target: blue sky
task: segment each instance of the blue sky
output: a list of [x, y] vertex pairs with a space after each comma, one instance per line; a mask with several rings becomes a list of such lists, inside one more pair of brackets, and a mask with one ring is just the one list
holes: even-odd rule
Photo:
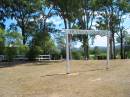
[[[59, 17], [57, 16], [55, 16], [47, 20], [47, 22], [51, 22], [55, 24], [57, 29], [63, 29], [64, 28], [64, 24], [63, 20]], [[96, 36], [94, 42], [94, 43], [95, 44], [91, 45], [91, 41], [89, 41], [89, 43], [91, 46], [107, 46], [107, 38], [105, 37]], [[126, 28], [129, 33], [130, 31], [130, 15], [129, 14], [125, 16], [124, 17], [124, 22], [125, 30]], [[5, 23], [7, 28], [8, 27], [10, 27], [8, 26], [12, 23], [16, 23], [16, 21], [15, 20], [7, 19]], [[79, 47], [81, 44], [79, 41], [76, 46], [77, 47]]]

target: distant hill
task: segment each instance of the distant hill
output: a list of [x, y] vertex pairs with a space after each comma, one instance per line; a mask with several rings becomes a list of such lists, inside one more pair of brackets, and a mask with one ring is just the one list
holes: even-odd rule
[[[94, 50], [95, 47], [98, 47], [98, 49], [104, 52], [107, 50], [107, 47], [101, 46], [96, 46], [88, 48], [91, 50]], [[78, 51], [83, 50], [83, 48], [73, 48], [74, 51]], [[118, 45], [117, 44], [116, 49], [120, 49], [120, 45]]]

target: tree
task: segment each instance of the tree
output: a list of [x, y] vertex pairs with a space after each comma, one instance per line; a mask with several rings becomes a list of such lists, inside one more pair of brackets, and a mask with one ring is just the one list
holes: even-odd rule
[[9, 18], [8, 14], [9, 16], [9, 12], [10, 2], [9, 1], [11, 0], [1, 0], [0, 3], [0, 54], [3, 54], [4, 53], [5, 41], [5, 37], [6, 39], [5, 34], [6, 36], [5, 26], [4, 21], [5, 23], [6, 18]]
[[3, 54], [4, 52], [5, 40], [5, 33], [7, 32], [3, 31], [5, 30], [0, 28], [0, 54]]
[[119, 26], [122, 22], [122, 16], [125, 15], [127, 3], [126, 4], [126, 0], [108, 0], [104, 1], [100, 0], [98, 2], [101, 4], [99, 12], [99, 16], [100, 16], [97, 22], [98, 25], [97, 28], [102, 29], [106, 29], [110, 30], [111, 34], [110, 35], [110, 57], [112, 58], [116, 58], [115, 47], [115, 34], [118, 33], [119, 29], [121, 29], [121, 26]]
[[11, 17], [16, 19], [17, 23], [17, 25], [21, 28], [23, 39], [23, 44], [26, 44], [28, 36], [28, 33], [31, 32], [29, 29], [31, 26], [31, 24], [30, 24], [32, 21], [34, 17], [38, 15], [40, 10], [41, 10], [42, 6], [42, 4], [41, 0], [11, 0], [10, 2], [11, 4], [10, 9], [11, 7], [10, 15]]
[[126, 36], [126, 32], [124, 27], [123, 24], [124, 21], [123, 16], [127, 14], [126, 13], [130, 12], [129, 11], [129, 5], [130, 7], [129, 2], [129, 0], [120, 0], [120, 2], [118, 2], [119, 8], [118, 7], [119, 11], [118, 9], [118, 15], [120, 22], [118, 26], [119, 28], [119, 32], [117, 34], [120, 40], [120, 53], [121, 59], [124, 59], [124, 52], [123, 54], [124, 50], [123, 46], [124, 40], [124, 39]]
[[0, 3], [0, 28], [5, 29], [5, 24], [4, 23], [7, 17], [8, 18], [9, 18], [9, 14], [10, 8], [11, 3], [10, 0], [1, 0]]
[[[93, 13], [97, 10], [98, 6], [96, 4], [95, 0], [47, 0], [51, 2], [50, 4], [54, 6], [55, 7], [53, 7], [56, 11], [57, 9], [58, 15], [62, 17], [64, 21], [65, 29], [69, 28], [68, 29], [74, 28], [73, 27], [76, 23], [77, 25], [77, 21], [78, 21], [78, 25], [80, 29], [86, 29], [90, 30], [92, 26], [93, 21], [95, 16], [95, 13]], [[84, 44], [83, 48], [84, 46], [85, 59], [87, 58], [85, 57], [89, 57], [89, 52], [88, 47], [89, 49], [88, 44], [89, 46], [88, 39], [88, 35], [86, 36], [79, 37], [82, 38], [81, 41], [83, 40], [83, 46]], [[71, 35], [69, 35], [69, 40], [70, 42]]]
[[[66, 26], [63, 28], [67, 29], [71, 29], [74, 24], [75, 24], [75, 20], [82, 14], [80, 10], [81, 10], [81, 2], [82, 4], [81, 0], [45, 0], [47, 1], [49, 6], [53, 8], [53, 10], [57, 11], [55, 13], [62, 18], [64, 22], [64, 26]], [[69, 35], [69, 43], [71, 39], [71, 35]], [[69, 49], [70, 53], [69, 51], [70, 54], [71, 55], [71, 49], [70, 51]], [[70, 58], [72, 57], [70, 55]], [[70, 49], [70, 47], [68, 48]]]
[[[97, 4], [97, 0], [82, 0], [81, 7], [82, 5], [81, 9], [82, 7], [82, 13], [83, 13], [79, 19], [78, 17], [78, 21], [80, 22], [78, 22], [80, 29], [84, 29], [91, 30], [93, 25], [93, 22], [96, 16], [95, 12], [96, 12], [99, 7], [98, 2]], [[89, 37], [87, 34], [86, 36], [84, 35], [80, 37], [80, 38], [83, 43], [84, 51], [85, 55], [85, 59], [88, 58], [89, 58]]]
[[56, 33], [55, 37], [57, 45], [57, 47], [60, 51], [61, 53], [61, 57], [64, 58], [65, 58], [66, 54], [66, 45], [64, 36], [60, 35], [59, 31], [58, 33]]
[[30, 49], [28, 53], [28, 57], [31, 59], [33, 59], [39, 55], [40, 54], [54, 54], [52, 53], [57, 52], [57, 49], [54, 42], [51, 38], [49, 34], [50, 33], [44, 33], [40, 32], [36, 34], [35, 35], [32, 40], [31, 42], [30, 40], [30, 46], [29, 44]]
[[94, 47], [94, 51], [93, 52], [95, 56], [96, 59], [97, 57], [100, 53], [100, 51], [98, 47], [96, 47], [98, 46]]
[[81, 8], [81, 0], [46, 0], [49, 4], [49, 6], [53, 6], [53, 8], [56, 12], [58, 16], [59, 15], [64, 21], [65, 29], [73, 27], [71, 26], [72, 24], [70, 23], [74, 23], [75, 19], [77, 19], [77, 17], [78, 17], [82, 14], [80, 10]]
[[130, 46], [130, 37], [128, 33], [125, 33], [125, 38], [123, 39], [124, 41], [124, 58], [130, 58], [130, 50], [129, 52]]
[[23, 38], [20, 32], [18, 32], [18, 29], [16, 25], [12, 23], [10, 26], [10, 27], [7, 31], [5, 37], [6, 35], [6, 45], [9, 47], [20, 47], [22, 44], [22, 40]]
[[[124, 29], [123, 28], [122, 32], [120, 32], [120, 33], [116, 40], [117, 40], [117, 43], [120, 43], [120, 53], [121, 59], [125, 59], [126, 57], [125, 58], [126, 55], [125, 54], [127, 51], [129, 47], [130, 43], [129, 35], [127, 31]], [[121, 34], [121, 37], [120, 35]]]

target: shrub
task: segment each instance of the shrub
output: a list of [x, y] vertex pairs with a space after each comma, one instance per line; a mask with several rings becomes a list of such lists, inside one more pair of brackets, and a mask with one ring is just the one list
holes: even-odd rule
[[82, 58], [82, 53], [78, 51], [72, 51], [72, 57], [73, 59], [78, 60]]
[[0, 46], [0, 55], [3, 55], [4, 53], [5, 47], [4, 46]]
[[92, 59], [97, 59], [94, 57], [96, 56], [91, 54], [89, 57], [90, 61]]
[[8, 61], [12, 61], [15, 56], [16, 56], [17, 52], [17, 48], [13, 47], [6, 47], [5, 50], [5, 54]]
[[30, 47], [29, 52], [28, 50], [27, 56], [29, 60], [35, 60], [35, 59], [38, 55], [42, 53], [42, 50], [40, 46], [32, 46], [34, 47]]
[[127, 53], [127, 58], [130, 58], [130, 51], [128, 52]]
[[29, 50], [29, 47], [24, 45], [20, 45], [22, 46], [18, 47], [18, 52], [17, 50], [18, 53], [16, 54], [22, 55], [26, 55]]
[[106, 59], [107, 59], [107, 57], [106, 53], [102, 53], [98, 55], [97, 54], [97, 59], [101, 60]]
[[59, 50], [55, 50], [49, 54], [51, 54], [51, 59], [57, 60], [60, 59], [61, 55], [60, 51]]

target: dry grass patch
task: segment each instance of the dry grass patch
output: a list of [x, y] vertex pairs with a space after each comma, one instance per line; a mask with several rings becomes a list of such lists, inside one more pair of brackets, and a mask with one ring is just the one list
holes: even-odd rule
[[65, 66], [66, 62], [62, 61], [53, 62], [33, 63], [29, 63], [18, 65], [12, 66], [10, 67], [0, 68], [0, 97], [130, 97], [130, 60], [112, 60], [110, 63], [110, 69], [105, 71], [105, 67], [106, 61], [91, 60], [89, 61], [71, 61], [71, 70], [72, 74], [67, 75], [65, 74], [66, 70]]

